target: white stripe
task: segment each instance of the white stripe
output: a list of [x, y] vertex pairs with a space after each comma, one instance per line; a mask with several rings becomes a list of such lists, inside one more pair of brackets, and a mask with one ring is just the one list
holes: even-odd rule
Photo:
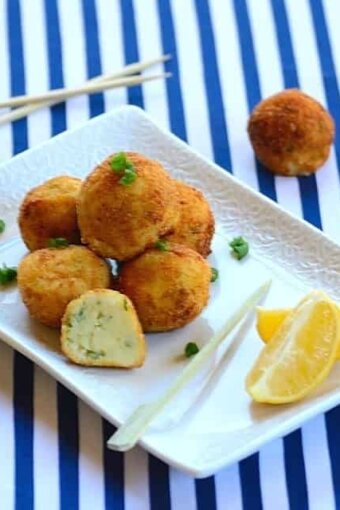
[[188, 142], [197, 150], [202, 154], [210, 158], [212, 157], [212, 147], [210, 130], [208, 118], [208, 111], [206, 94], [204, 88], [202, 57], [200, 50], [199, 38], [197, 20], [194, 14], [195, 8], [192, 0], [184, 2], [180, 0], [173, 0], [171, 3], [174, 27], [177, 49], [178, 62], [180, 73], [181, 87], [185, 120], [187, 129]]
[[14, 483], [14, 427], [13, 404], [13, 350], [4, 344], [0, 344], [0, 408], [0, 446], [1, 456], [3, 460], [0, 467], [0, 499], [2, 507], [10, 509], [14, 508], [14, 492], [15, 488]]
[[[322, 79], [322, 72], [320, 68], [314, 30], [312, 24], [311, 13], [306, 0], [302, 0], [299, 2], [287, 2], [287, 14], [290, 22], [292, 39], [296, 57], [299, 78], [302, 89], [326, 106], [326, 102]], [[331, 236], [338, 242], [340, 241], [340, 232], [338, 219], [340, 216], [340, 189], [338, 172], [334, 152], [332, 149], [331, 156], [324, 166], [316, 175], [321, 217], [324, 231]]]
[[79, 401], [78, 410], [79, 408], [79, 504], [80, 510], [92, 510], [96, 508], [100, 509], [105, 507], [104, 475], [103, 472], [103, 445], [102, 420], [100, 416], [92, 410], [83, 402]]
[[[98, 24], [98, 33], [102, 63], [102, 69], [103, 73], [110, 73], [120, 69], [125, 66], [122, 34], [122, 27], [119, 6], [119, 2], [109, 2], [106, 0], [96, 0]], [[106, 91], [104, 94], [106, 111], [123, 104], [127, 104], [127, 89], [121, 88], [111, 91]]]
[[283, 442], [280, 438], [264, 446], [260, 452], [259, 460], [260, 474], [260, 480], [263, 504], [264, 510], [270, 510], [274, 508], [277, 510], [289, 510], [289, 504], [286, 482], [284, 461]]
[[[158, 21], [157, 6], [154, 0], [145, 0], [142, 2], [135, 0], [134, 7], [138, 44], [140, 60], [145, 60], [157, 57], [163, 53], [162, 48], [159, 23]], [[143, 93], [145, 108], [152, 117], [164, 128], [169, 129], [169, 121], [167, 105], [166, 86], [164, 80], [155, 80], [157, 81], [147, 83], [143, 85]], [[150, 75], [163, 72], [162, 68], [153, 66], [151, 69], [147, 69], [143, 74]]]
[[[84, 41], [83, 24], [83, 17], [80, 0], [74, 0], [70, 3], [69, 0], [58, 0], [59, 10], [61, 41], [64, 77], [65, 87], [71, 87], [83, 83], [87, 80], [86, 63], [86, 53]], [[89, 118], [89, 109], [88, 96], [83, 95], [68, 100], [66, 103], [67, 125], [68, 129], [76, 127]]]
[[242, 497], [239, 473], [239, 465], [236, 463], [218, 472], [215, 476], [215, 486], [216, 494], [217, 508], [221, 510], [242, 510], [243, 507], [242, 502]]
[[58, 443], [57, 420], [56, 382], [41, 369], [35, 365], [34, 382], [34, 436], [33, 440], [34, 462], [34, 491], [35, 507], [37, 510], [44, 509], [57, 510], [59, 507], [59, 462]]
[[138, 447], [124, 454], [124, 497], [125, 499], [124, 504], [125, 510], [147, 510], [150, 508], [149, 493], [148, 464], [148, 456], [146, 452]]
[[[32, 2], [21, 2], [22, 16], [23, 49], [25, 64], [26, 88], [26, 94], [38, 94], [44, 92], [49, 89], [48, 76], [47, 47], [46, 32], [45, 30], [46, 22], [44, 15], [44, 8], [42, 0], [36, 0]], [[47, 107], [28, 116], [28, 133], [29, 147], [39, 144], [50, 136], [50, 112]]]
[[[0, 0], [0, 77], [1, 75], [0, 84], [0, 95], [1, 99], [5, 99], [11, 96], [10, 87], [10, 74], [9, 59], [8, 38], [6, 18], [6, 14], [7, 10], [6, 5], [6, 0]], [[8, 124], [0, 126], [0, 137], [1, 141], [0, 146], [0, 162], [10, 158], [12, 154], [11, 148], [12, 146], [12, 134], [11, 125]], [[0, 110], [0, 114], [1, 114], [7, 110]]]
[[337, 75], [338, 86], [340, 86], [340, 34], [339, 30], [340, 8], [340, 3], [333, 0], [323, 0], [324, 10], [328, 31], [331, 46], [333, 49], [332, 54], [334, 63], [335, 71]]
[[248, 110], [242, 64], [242, 60], [238, 37], [236, 21], [233, 9], [233, 3], [222, 0], [212, 0], [210, 4], [212, 23], [214, 27], [216, 50], [223, 99], [225, 107], [225, 115], [227, 124], [233, 172], [236, 176], [253, 188], [258, 190], [258, 183], [253, 152], [249, 142], [246, 130], [248, 118]]
[[[254, 47], [257, 60], [259, 77], [263, 98], [267, 97], [282, 90], [284, 86], [282, 71], [280, 64], [280, 57], [271, 4], [268, 0], [264, 0], [260, 2], [253, 0], [248, 0], [249, 14], [250, 22], [252, 27]], [[275, 181], [278, 201], [281, 205], [292, 213], [300, 217], [302, 216], [302, 209], [298, 184], [297, 179], [293, 178], [276, 177]]]
[[172, 510], [196, 510], [196, 504], [195, 481], [193, 478], [175, 469], [169, 469], [169, 481], [171, 497], [171, 506]]
[[328, 446], [324, 415], [320, 415], [311, 421], [307, 422], [302, 429], [302, 437], [306, 474], [309, 504], [310, 510], [330, 510], [335, 509], [335, 503], [333, 487], [330, 460], [328, 450]]

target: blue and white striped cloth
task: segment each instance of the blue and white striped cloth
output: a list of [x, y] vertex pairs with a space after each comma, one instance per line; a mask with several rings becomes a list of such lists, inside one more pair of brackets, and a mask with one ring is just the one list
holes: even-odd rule
[[[339, 80], [340, 76], [340, 0], [0, 0], [0, 98], [26, 93], [38, 93], [50, 88], [76, 85], [93, 76], [119, 68], [128, 63], [168, 53], [174, 57], [164, 67], [174, 75], [168, 82], [151, 82], [141, 87], [76, 98], [0, 129], [0, 157], [2, 161], [98, 114], [125, 103], [141, 106], [161, 124], [252, 187], [259, 190], [298, 216], [303, 217], [340, 242], [340, 134], [324, 169], [315, 175], [301, 180], [273, 177], [255, 162], [245, 131], [248, 114], [260, 99], [286, 87], [299, 87], [321, 101], [331, 112], [340, 130]], [[226, 510], [272, 510], [331, 510], [340, 507], [340, 407], [316, 418], [297, 431], [264, 447], [261, 451], [207, 479], [195, 480], [171, 468], [138, 448], [124, 455], [108, 451], [104, 443], [114, 429], [77, 398], [22, 356], [0, 343], [0, 510], [111, 509], [128, 510]]]

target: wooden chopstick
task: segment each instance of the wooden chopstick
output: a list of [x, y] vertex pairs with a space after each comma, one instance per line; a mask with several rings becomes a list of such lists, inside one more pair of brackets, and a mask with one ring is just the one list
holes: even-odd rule
[[[156, 58], [130, 64], [118, 71], [104, 75], [99, 75], [89, 80], [84, 84], [98, 83], [111, 80], [143, 71], [144, 70], [159, 63], [165, 62], [171, 58], [171, 55], [167, 54]], [[61, 102], [61, 99], [54, 100], [42, 101], [40, 103], [30, 104], [20, 107], [19, 107], [12, 111], [4, 114], [0, 118], [0, 125], [20, 119], [27, 116], [31, 113], [45, 107], [51, 107]]]

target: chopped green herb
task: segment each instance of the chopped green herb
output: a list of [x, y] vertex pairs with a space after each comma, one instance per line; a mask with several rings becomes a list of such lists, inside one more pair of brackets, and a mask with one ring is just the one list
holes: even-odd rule
[[124, 306], [124, 310], [127, 311], [128, 309], [128, 303], [127, 299], [124, 299], [123, 306]]
[[68, 243], [67, 239], [61, 237], [59, 238], [52, 238], [48, 240], [48, 247], [53, 248], [63, 248], [69, 246], [69, 241]]
[[234, 257], [238, 260], [242, 259], [248, 254], [249, 250], [249, 245], [247, 241], [242, 237], [241, 236], [233, 239], [229, 244], [229, 245], [232, 249], [232, 253]]
[[159, 250], [162, 251], [168, 251], [169, 248], [168, 243], [166, 240], [159, 239], [155, 244], [154, 247]]
[[119, 181], [119, 183], [125, 186], [132, 184], [136, 180], [137, 176], [134, 166], [127, 158], [125, 152], [119, 152], [114, 156], [110, 162], [110, 166], [112, 170], [116, 173], [123, 174]]
[[124, 152], [120, 152], [116, 154], [115, 155], [110, 162], [110, 166], [113, 171], [118, 173], [125, 170], [132, 163], [129, 163]]
[[3, 233], [6, 227], [6, 225], [4, 221], [5, 220], [0, 219], [0, 234]]
[[211, 282], [215, 282], [218, 278], [219, 277], [219, 273], [217, 269], [213, 267], [211, 269]]
[[185, 347], [185, 356], [188, 358], [198, 353], [199, 351], [199, 349], [196, 343], [192, 342], [189, 342]]
[[16, 280], [17, 274], [17, 269], [14, 267], [7, 267], [4, 263], [3, 266], [0, 270], [0, 285], [4, 286], [5, 285], [11, 282]]
[[88, 349], [86, 349], [86, 355], [91, 358], [95, 360], [101, 357], [105, 356], [105, 352], [103, 351], [95, 351]]
[[134, 169], [126, 168], [123, 176], [120, 178], [119, 183], [125, 186], [128, 185], [132, 184], [136, 179], [137, 177], [137, 175]]

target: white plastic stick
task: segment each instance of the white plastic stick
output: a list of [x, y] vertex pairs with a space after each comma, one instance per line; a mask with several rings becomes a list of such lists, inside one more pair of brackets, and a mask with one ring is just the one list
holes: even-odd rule
[[156, 401], [139, 406], [132, 414], [125, 423], [121, 425], [108, 441], [107, 446], [111, 449], [119, 451], [126, 451], [134, 447], [137, 442], [155, 416], [157, 415], [186, 384], [187, 382], [195, 376], [211, 354], [216, 350], [226, 337], [255, 306], [258, 302], [267, 292], [272, 281], [267, 281], [248, 297], [244, 303], [234, 312], [220, 331], [210, 339], [208, 343], [198, 352], [186, 366], [170, 387]]
[[[170, 59], [172, 56], [167, 54], [157, 58], [129, 64], [119, 71], [104, 75], [97, 76], [85, 82], [86, 84], [97, 83], [110, 80], [140, 72], [147, 68]], [[55, 100], [44, 101], [34, 104], [28, 104], [24, 106], [16, 108], [15, 110], [0, 116], [0, 125], [5, 123], [14, 121], [27, 116], [31, 113], [45, 107], [51, 107], [61, 102], [61, 99]]]

